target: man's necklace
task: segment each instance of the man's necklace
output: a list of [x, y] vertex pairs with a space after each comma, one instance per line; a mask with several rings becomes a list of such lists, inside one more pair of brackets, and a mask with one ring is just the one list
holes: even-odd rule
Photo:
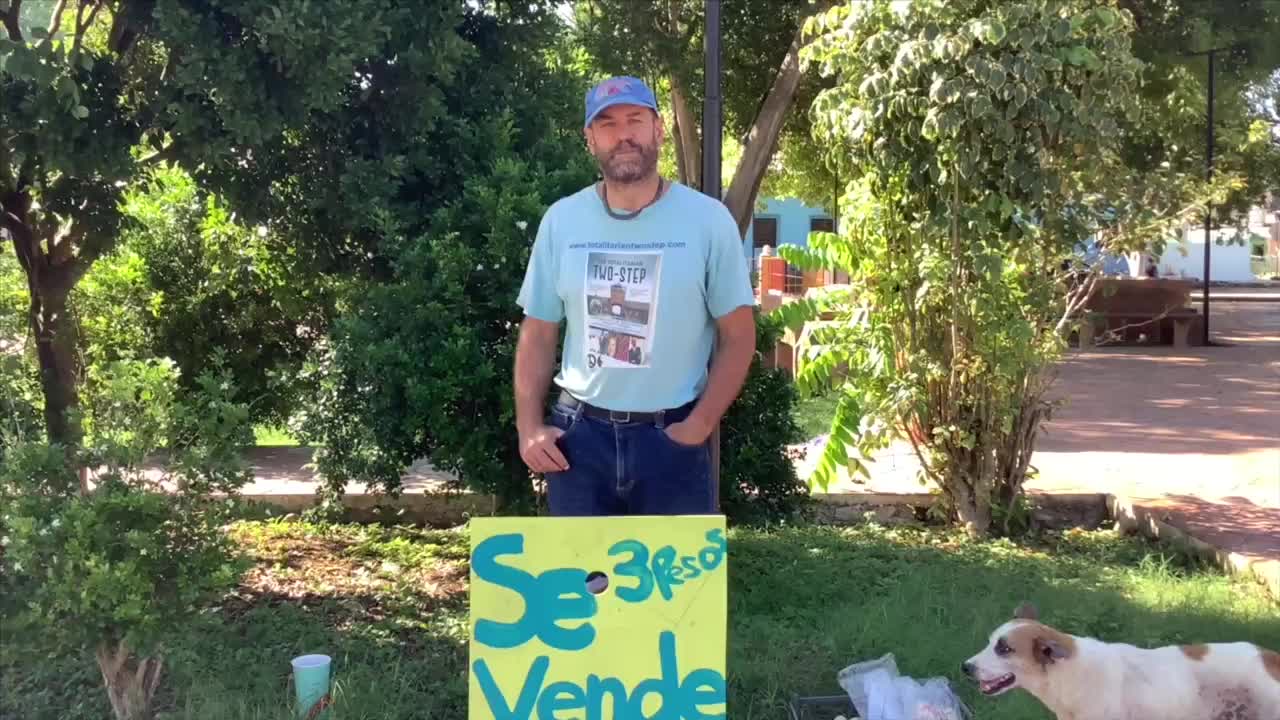
[[654, 204], [659, 200], [662, 194], [665, 182], [662, 178], [659, 178], [659, 182], [657, 190], [654, 196], [649, 202], [632, 212], [619, 212], [615, 211], [610, 207], [607, 196], [607, 183], [602, 183], [602, 200], [605, 210], [611, 217], [621, 220], [628, 220], [633, 219], [638, 216], [641, 212]]

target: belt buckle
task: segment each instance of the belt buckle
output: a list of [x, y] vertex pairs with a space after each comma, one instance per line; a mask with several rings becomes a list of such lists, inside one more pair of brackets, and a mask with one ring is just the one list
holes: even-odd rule
[[631, 419], [631, 411], [618, 412], [620, 411], [609, 410], [609, 418], [611, 422], [618, 423], [628, 423]]

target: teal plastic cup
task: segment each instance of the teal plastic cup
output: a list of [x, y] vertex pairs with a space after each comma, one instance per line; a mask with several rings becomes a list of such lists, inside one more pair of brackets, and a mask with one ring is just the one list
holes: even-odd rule
[[331, 678], [331, 657], [321, 654], [310, 654], [294, 658], [291, 663], [293, 668], [296, 707], [296, 717], [302, 720], [316, 720], [329, 717]]

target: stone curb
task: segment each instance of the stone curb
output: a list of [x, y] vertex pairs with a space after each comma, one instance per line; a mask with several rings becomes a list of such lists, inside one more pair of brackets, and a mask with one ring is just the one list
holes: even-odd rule
[[1280, 601], [1280, 560], [1263, 558], [1222, 549], [1200, 539], [1160, 517], [1164, 512], [1143, 507], [1128, 498], [1108, 495], [1108, 508], [1121, 530], [1137, 530], [1149, 537], [1168, 540], [1180, 545], [1196, 555], [1217, 565], [1230, 573], [1247, 577], [1251, 576], [1262, 584], [1276, 601]]
[[[1244, 303], [1280, 303], [1280, 294], [1265, 294], [1261, 293], [1253, 294], [1231, 294], [1215, 295], [1211, 290], [1210, 297], [1211, 307], [1213, 303], [1241, 302]], [[1199, 291], [1192, 291], [1191, 302], [1199, 303], [1203, 303], [1203, 298]]]

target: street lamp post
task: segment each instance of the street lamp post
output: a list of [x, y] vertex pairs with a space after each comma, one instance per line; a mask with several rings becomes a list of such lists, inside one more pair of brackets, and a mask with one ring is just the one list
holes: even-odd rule
[[[1213, 48], [1202, 51], [1184, 53], [1188, 56], [1207, 56], [1207, 100], [1206, 123], [1206, 180], [1211, 183], [1213, 176], [1215, 133], [1214, 113], [1215, 97], [1215, 59], [1218, 53], [1243, 50], [1242, 44], [1236, 44]], [[1210, 293], [1212, 202], [1206, 202], [1204, 226], [1203, 278], [1202, 295], [1203, 316], [1202, 331], [1202, 345], [1210, 346], [1209, 318], [1210, 314]]]
[[[704, 83], [705, 87], [702, 129], [702, 145], [701, 192], [721, 201], [721, 161], [722, 117], [720, 47], [721, 35], [720, 18], [721, 0], [705, 0], [704, 51]], [[718, 423], [711, 437], [711, 469], [710, 478], [713, 507], [719, 509], [720, 447], [720, 427]]]
[[722, 110], [720, 53], [721, 37], [720, 16], [721, 0], [705, 0], [705, 51], [704, 80], [705, 88], [702, 143], [702, 192], [717, 199], [721, 199], [722, 130], [723, 122]]
[[[1212, 203], [1206, 203], [1204, 232], [1203, 283], [1202, 291], [1203, 295], [1202, 304], [1203, 308], [1202, 343], [1206, 347], [1210, 345], [1209, 317], [1210, 313], [1210, 271]], [[1215, 49], [1207, 51], [1207, 85], [1206, 178], [1207, 182], [1212, 182], [1213, 170], [1214, 134], [1214, 93], [1215, 89], [1214, 64], [1215, 54], [1219, 49]]]

